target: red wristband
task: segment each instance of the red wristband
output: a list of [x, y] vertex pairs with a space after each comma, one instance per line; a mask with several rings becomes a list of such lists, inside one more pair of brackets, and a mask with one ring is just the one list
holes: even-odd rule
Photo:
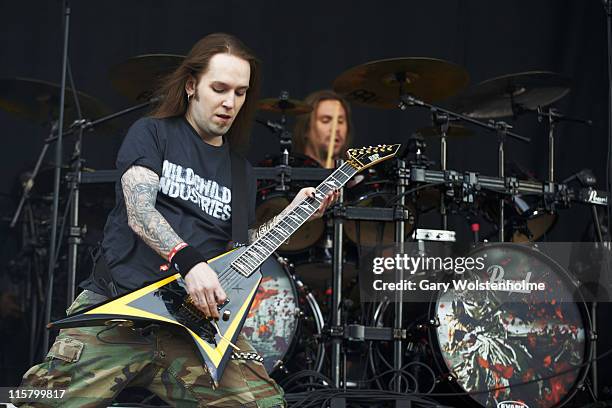
[[184, 248], [188, 246], [188, 244], [184, 242], [180, 242], [182, 243], [177, 244], [170, 252], [168, 256], [168, 262], [170, 262], [171, 263], [173, 258], [176, 254], [179, 251]]

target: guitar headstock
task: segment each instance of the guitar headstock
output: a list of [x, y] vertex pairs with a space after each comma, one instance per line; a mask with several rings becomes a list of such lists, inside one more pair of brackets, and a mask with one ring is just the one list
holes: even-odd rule
[[359, 172], [365, 169], [395, 156], [398, 152], [401, 146], [400, 144], [394, 144], [392, 145], [381, 145], [350, 149], [347, 152], [347, 162]]

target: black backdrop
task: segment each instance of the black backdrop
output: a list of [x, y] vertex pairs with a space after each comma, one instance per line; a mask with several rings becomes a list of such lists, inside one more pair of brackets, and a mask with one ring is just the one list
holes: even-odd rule
[[[258, 54], [264, 65], [263, 96], [276, 96], [282, 90], [288, 90], [292, 97], [301, 98], [314, 90], [331, 87], [333, 80], [346, 69], [371, 60], [404, 56], [418, 56], [442, 58], [464, 66], [470, 74], [472, 84], [500, 75], [531, 70], [551, 70], [565, 75], [572, 79], [572, 92], [555, 105], [565, 114], [592, 119], [595, 125], [560, 124], [557, 135], [557, 178], [562, 179], [585, 167], [593, 169], [603, 190], [605, 183], [607, 115], [607, 83], [605, 13], [599, 0], [537, 0], [533, 1], [443, 0], [415, 1], [213, 1], [73, 1], [72, 5], [69, 54], [77, 88], [100, 99], [113, 110], [129, 106], [129, 102], [111, 87], [108, 78], [108, 68], [132, 56], [148, 53], [186, 53], [194, 42], [208, 33], [222, 31], [237, 35]], [[0, 77], [29, 77], [60, 83], [62, 33], [62, 3], [57, 1], [4, 1], [0, 2]], [[19, 120], [0, 110], [0, 207], [3, 218], [0, 231], [0, 264], [9, 259], [16, 247], [14, 236], [7, 228], [6, 218], [14, 211], [17, 199], [17, 175], [32, 168], [47, 131], [42, 127]], [[414, 108], [407, 111], [370, 109], [355, 106], [356, 145], [402, 142], [416, 129], [428, 125], [428, 112]], [[477, 129], [473, 138], [449, 141], [449, 167], [495, 175], [497, 163], [496, 138]], [[531, 145], [509, 141], [507, 157], [532, 170], [539, 179], [546, 175], [546, 128], [531, 117], [523, 117], [514, 122], [516, 132], [532, 137]], [[83, 149], [86, 166], [97, 169], [111, 168], [126, 128], [139, 115], [133, 114], [107, 128], [86, 136]], [[564, 211], [548, 239], [560, 241], [576, 241], [590, 221], [588, 210], [579, 206]], [[254, 163], [279, 149], [275, 139], [263, 128], [254, 128], [249, 156]], [[429, 155], [436, 160], [438, 147], [434, 140], [429, 147]]]

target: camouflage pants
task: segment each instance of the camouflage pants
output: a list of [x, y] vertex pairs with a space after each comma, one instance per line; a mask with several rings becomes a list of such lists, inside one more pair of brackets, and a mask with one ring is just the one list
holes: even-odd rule
[[[269, 377], [261, 363], [251, 360], [230, 360], [217, 388], [213, 389], [211, 379], [206, 369], [202, 365], [190, 340], [175, 331], [160, 327], [155, 329], [146, 337], [129, 328], [116, 327], [106, 331], [101, 327], [62, 329], [44, 362], [31, 368], [24, 375], [21, 387], [44, 388], [66, 388], [65, 398], [53, 405], [68, 408], [96, 407], [107, 406], [126, 386], [137, 386], [146, 388], [174, 407], [254, 407], [264, 408], [285, 406], [282, 389]], [[91, 291], [83, 291], [66, 312], [70, 314], [100, 302], [106, 298]], [[241, 334], [236, 345], [244, 352], [256, 352]], [[26, 407], [50, 406], [37, 404], [15, 405]]]

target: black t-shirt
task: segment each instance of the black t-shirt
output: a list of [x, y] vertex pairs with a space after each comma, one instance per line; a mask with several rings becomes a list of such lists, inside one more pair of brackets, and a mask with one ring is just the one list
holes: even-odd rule
[[[155, 172], [161, 178], [155, 207], [168, 222], [181, 239], [198, 249], [208, 260], [224, 251], [232, 237], [232, 185], [230, 151], [227, 141], [219, 147], [205, 143], [184, 117], [166, 119], [142, 118], [132, 125], [118, 153], [116, 164], [120, 176], [133, 165], [144, 166]], [[176, 271], [161, 272], [159, 266], [167, 262], [129, 228], [120, 178], [116, 185], [116, 204], [105, 224], [102, 252], [120, 294], [139, 288], [146, 283], [159, 279]], [[248, 206], [249, 226], [255, 223], [255, 206], [256, 186], [251, 165], [245, 159], [241, 158], [245, 166], [247, 192], [243, 193]], [[83, 287], [101, 293], [105, 292], [92, 279], [84, 282]]]

